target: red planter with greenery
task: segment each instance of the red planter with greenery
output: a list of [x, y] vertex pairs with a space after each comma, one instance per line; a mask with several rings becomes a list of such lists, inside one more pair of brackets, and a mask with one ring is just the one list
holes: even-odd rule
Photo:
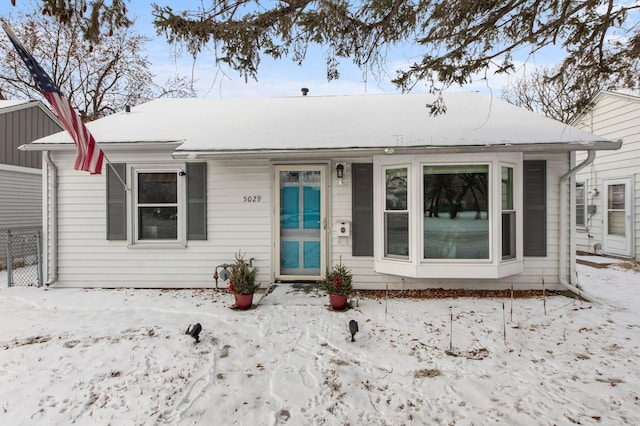
[[243, 295], [239, 294], [235, 294], [236, 305], [238, 309], [243, 310], [245, 310], [251, 308], [254, 294], [252, 293], [250, 294]]
[[348, 297], [352, 290], [352, 273], [340, 260], [339, 264], [335, 265], [332, 269], [328, 271], [325, 279], [318, 281], [318, 283], [321, 287], [330, 296], [330, 304], [333, 310], [346, 310]]
[[346, 308], [348, 295], [335, 294], [331, 294], [329, 295], [330, 301], [330, 303], [333, 310], [343, 310]]

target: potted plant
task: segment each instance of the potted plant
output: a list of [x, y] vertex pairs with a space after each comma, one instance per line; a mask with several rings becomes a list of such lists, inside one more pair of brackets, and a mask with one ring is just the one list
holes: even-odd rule
[[260, 287], [260, 284], [256, 282], [256, 277], [259, 269], [250, 267], [248, 263], [244, 261], [244, 255], [242, 255], [240, 251], [235, 256], [235, 263], [229, 266], [230, 273], [228, 289], [234, 294], [237, 308], [242, 310], [249, 309], [252, 305], [254, 292]]
[[348, 296], [352, 290], [352, 273], [341, 261], [335, 266], [329, 271], [328, 271], [325, 279], [318, 281], [318, 283], [325, 292], [329, 294], [331, 306], [334, 310], [342, 310], [346, 309]]

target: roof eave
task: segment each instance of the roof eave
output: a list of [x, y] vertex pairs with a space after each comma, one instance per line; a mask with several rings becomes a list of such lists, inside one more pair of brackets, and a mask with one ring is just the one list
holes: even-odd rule
[[531, 144], [501, 144], [454, 146], [428, 146], [398, 147], [398, 146], [330, 148], [284, 149], [257, 149], [235, 150], [176, 150], [172, 155], [174, 159], [180, 159], [235, 158], [241, 155], [259, 159], [276, 157], [281, 158], [292, 158], [302, 156], [306, 158], [314, 157], [341, 156], [365, 156], [399, 154], [407, 154], [412, 155], [423, 154], [427, 152], [440, 154], [455, 153], [508, 152], [564, 152], [598, 150], [618, 150], [623, 142], [603, 140], [594, 142], [555, 143]]
[[[175, 141], [174, 139], [169, 141], [138, 141], [102, 143], [97, 145], [105, 152], [118, 150], [125, 151], [143, 150], [143, 151], [160, 149], [165, 150], [175, 150], [184, 143], [184, 140]], [[73, 151], [77, 149], [74, 143], [30, 143], [19, 146], [18, 149], [22, 151]]]

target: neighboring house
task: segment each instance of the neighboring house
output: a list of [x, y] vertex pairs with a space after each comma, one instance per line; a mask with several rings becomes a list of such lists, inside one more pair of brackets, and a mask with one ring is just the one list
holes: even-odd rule
[[52, 161], [46, 165], [47, 189], [45, 203], [48, 207], [46, 269], [49, 283], [61, 287], [161, 287], [180, 288], [215, 287], [213, 275], [217, 266], [232, 262], [239, 250], [258, 267], [261, 283], [317, 280], [339, 260], [353, 270], [356, 289], [464, 288], [499, 289], [565, 288], [574, 285], [575, 247], [570, 226], [572, 159], [575, 151], [617, 149], [621, 145], [478, 93], [446, 93], [447, 114], [431, 118], [426, 104], [435, 101], [431, 95], [382, 95], [256, 99], [159, 99], [88, 124], [109, 160], [100, 176], [72, 170], [76, 151], [67, 132], [56, 134], [23, 147], [29, 151], [43, 151]]
[[62, 128], [54, 114], [39, 101], [26, 101], [0, 100], [0, 228], [41, 225], [42, 221], [42, 181], [41, 154], [34, 152], [26, 152], [18, 150], [19, 146], [29, 143], [34, 140], [59, 132]]
[[[640, 260], [640, 92], [603, 91], [595, 96], [589, 108], [577, 117], [572, 124], [582, 129], [612, 140], [622, 141], [622, 148], [617, 151], [599, 153], [591, 163], [576, 175], [576, 249], [581, 252], [592, 253], [631, 259]], [[578, 163], [587, 157], [580, 152], [576, 157]]]

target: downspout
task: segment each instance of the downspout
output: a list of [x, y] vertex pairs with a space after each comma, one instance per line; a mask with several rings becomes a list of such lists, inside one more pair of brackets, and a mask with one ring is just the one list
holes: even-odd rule
[[58, 207], [57, 203], [58, 187], [58, 171], [56, 166], [50, 156], [50, 151], [43, 151], [43, 157], [47, 165], [46, 173], [48, 177], [50, 172], [50, 183], [51, 192], [46, 187], [47, 201], [45, 211], [50, 213], [50, 225], [47, 234], [44, 238], [47, 243], [44, 250], [48, 255], [47, 273], [49, 278], [45, 285], [48, 286], [55, 284], [58, 278]]
[[585, 299], [590, 302], [598, 304], [602, 304], [602, 302], [593, 296], [583, 291], [578, 285], [571, 282], [563, 275], [567, 265], [567, 221], [563, 219], [566, 215], [568, 194], [567, 193], [567, 181], [573, 177], [576, 173], [593, 162], [596, 157], [596, 150], [587, 150], [587, 157], [583, 162], [571, 169], [560, 178], [560, 200], [559, 204], [560, 232], [559, 269], [559, 280], [561, 285], [573, 293]]

